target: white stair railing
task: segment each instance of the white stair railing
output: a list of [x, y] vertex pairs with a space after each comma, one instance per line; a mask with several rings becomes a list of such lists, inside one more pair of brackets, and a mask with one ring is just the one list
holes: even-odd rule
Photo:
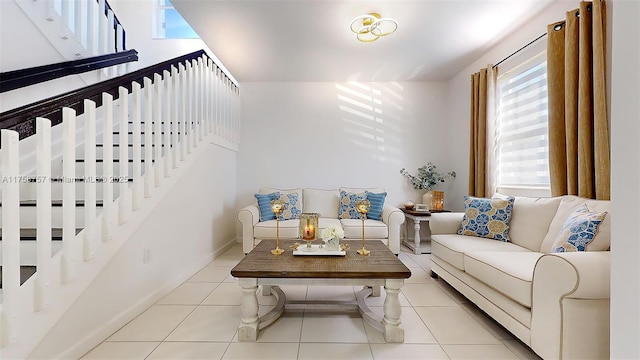
[[[37, 185], [37, 272], [24, 283], [20, 285], [20, 194], [19, 181], [2, 182], [2, 302], [0, 306], [0, 358], [25, 358], [31, 352], [99, 272], [93, 262], [108, 263], [107, 246], [121, 246], [127, 241], [112, 235], [144, 206], [147, 198], [155, 194], [152, 190], [165, 184], [163, 180], [179, 170], [180, 165], [206, 140], [237, 151], [238, 128], [238, 101], [230, 101], [239, 94], [235, 87], [209, 58], [204, 55], [197, 60], [181, 63], [151, 78], [144, 78], [144, 88], [136, 81], [130, 83], [131, 93], [124, 87], [118, 88], [118, 100], [103, 92], [101, 107], [88, 98], [84, 102], [84, 113], [79, 115], [72, 108], [62, 108], [62, 212], [63, 243], [61, 251], [51, 257], [51, 176], [57, 169], [52, 169], [51, 125], [48, 119], [36, 118], [37, 154], [37, 179], [46, 179]], [[20, 179], [18, 132], [2, 129], [1, 138], [2, 174], [4, 178]], [[84, 179], [84, 228], [77, 234], [76, 212], [80, 212], [76, 203], [76, 178]], [[76, 138], [83, 140], [84, 154], [81, 171], [76, 171]], [[118, 128], [118, 174], [114, 172], [113, 151], [113, 132]], [[96, 186], [101, 180], [103, 189], [102, 210], [99, 214], [96, 207]], [[96, 159], [96, 139], [102, 138], [102, 167]], [[118, 196], [114, 199], [113, 188], [118, 188]], [[129, 139], [129, 120], [133, 133]], [[142, 147], [144, 147], [144, 169], [142, 162]], [[144, 138], [141, 123], [144, 117]], [[116, 105], [119, 110], [114, 117]]]

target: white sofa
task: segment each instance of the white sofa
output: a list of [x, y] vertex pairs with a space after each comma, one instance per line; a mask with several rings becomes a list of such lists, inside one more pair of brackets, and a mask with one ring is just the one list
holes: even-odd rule
[[[433, 277], [443, 279], [516, 336], [544, 359], [604, 359], [609, 357], [610, 259], [609, 247], [611, 238], [610, 202], [586, 199], [573, 196], [550, 198], [515, 198], [509, 232], [510, 243], [472, 236], [458, 235], [464, 213], [445, 213], [433, 214], [430, 221], [432, 240], [431, 268]], [[569, 215], [579, 206], [586, 203], [590, 212], [609, 212], [600, 224], [596, 237], [599, 249], [576, 252], [551, 253], [552, 244]]]
[[[382, 193], [385, 189], [375, 188], [360, 189], [344, 188], [328, 190], [306, 188], [302, 189], [282, 190], [270, 188], [261, 188], [258, 194], [267, 194], [276, 191], [290, 192], [295, 191], [301, 199], [303, 213], [319, 213], [320, 217], [318, 222], [319, 232], [331, 225], [343, 228], [346, 240], [353, 239], [362, 239], [362, 219], [338, 219], [340, 196], [340, 190], [352, 193], [360, 193], [366, 190], [375, 193]], [[403, 212], [396, 207], [384, 203], [381, 221], [370, 219], [365, 219], [365, 240], [371, 240], [375, 239], [381, 240], [396, 254], [400, 253], [400, 228], [405, 218]], [[248, 253], [263, 239], [276, 239], [276, 220], [260, 221], [260, 215], [257, 200], [254, 203], [239, 210], [238, 219], [242, 225], [243, 253]], [[288, 220], [279, 221], [280, 239], [299, 239], [299, 219]]]

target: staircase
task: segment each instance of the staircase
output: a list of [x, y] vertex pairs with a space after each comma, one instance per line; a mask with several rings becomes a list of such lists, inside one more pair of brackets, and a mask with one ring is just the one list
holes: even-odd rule
[[[238, 88], [202, 50], [59, 97], [60, 108], [45, 117], [32, 117], [33, 112], [15, 111], [14, 118], [22, 118], [28, 126], [13, 126], [14, 130], [2, 129], [0, 133], [1, 173], [1, 251], [0, 358], [24, 358], [31, 352], [100, 271], [98, 264], [107, 264], [114, 252], [128, 241], [121, 231], [135, 217], [137, 222], [147, 201], [173, 176], [180, 176], [180, 166], [207, 140], [237, 150], [239, 137]], [[25, 150], [35, 153], [35, 167], [31, 170], [24, 154]], [[60, 138], [52, 137], [52, 132], [61, 134]], [[79, 93], [82, 98], [73, 100]]]

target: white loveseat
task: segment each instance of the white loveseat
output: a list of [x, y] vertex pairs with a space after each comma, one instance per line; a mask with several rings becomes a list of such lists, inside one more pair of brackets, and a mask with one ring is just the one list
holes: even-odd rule
[[[340, 190], [352, 193], [361, 193], [366, 190], [375, 193], [382, 193], [385, 189], [375, 188], [360, 189], [344, 188], [328, 190], [306, 188], [302, 189], [281, 190], [270, 188], [261, 188], [258, 194], [268, 194], [276, 191], [285, 192], [295, 192], [301, 200], [302, 207], [301, 212], [306, 213], [320, 213], [318, 228], [319, 233], [327, 227], [332, 225], [343, 229], [346, 239], [362, 239], [362, 219], [339, 219], [340, 195]], [[397, 255], [400, 251], [400, 228], [405, 218], [403, 212], [398, 208], [384, 203], [381, 220], [365, 219], [365, 240], [381, 240]], [[276, 239], [276, 220], [260, 221], [260, 214], [257, 201], [239, 210], [238, 219], [242, 225], [243, 253], [248, 253], [263, 239]], [[279, 233], [281, 239], [299, 239], [299, 219], [288, 220], [279, 221]]]
[[[465, 213], [445, 213], [433, 214], [430, 221], [432, 237], [432, 276], [443, 279], [516, 336], [544, 359], [603, 359], [609, 357], [610, 259], [609, 247], [611, 238], [610, 202], [586, 199], [572, 196], [550, 198], [515, 198], [509, 232], [510, 243], [472, 236], [456, 235]], [[596, 238], [598, 242], [597, 251], [564, 252], [552, 253], [552, 244], [569, 216], [582, 204], [586, 204], [590, 212], [609, 212], [600, 224]]]

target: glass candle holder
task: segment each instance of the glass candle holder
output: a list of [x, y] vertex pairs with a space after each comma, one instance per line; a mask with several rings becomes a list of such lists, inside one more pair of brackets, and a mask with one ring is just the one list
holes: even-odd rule
[[300, 215], [299, 232], [299, 236], [301, 240], [307, 241], [307, 246], [310, 247], [311, 246], [311, 242], [318, 239], [318, 219], [320, 215], [319, 213], [303, 213]]

